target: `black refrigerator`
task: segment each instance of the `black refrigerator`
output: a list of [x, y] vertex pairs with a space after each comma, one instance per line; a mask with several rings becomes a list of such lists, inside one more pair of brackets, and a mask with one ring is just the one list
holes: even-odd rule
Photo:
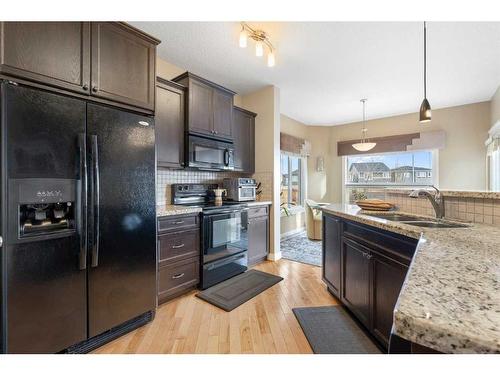
[[152, 319], [156, 305], [155, 141], [153, 118], [71, 97], [31, 88], [2, 80], [0, 85], [1, 145], [0, 205], [1, 267], [1, 353], [54, 353], [62, 351], [85, 352]]

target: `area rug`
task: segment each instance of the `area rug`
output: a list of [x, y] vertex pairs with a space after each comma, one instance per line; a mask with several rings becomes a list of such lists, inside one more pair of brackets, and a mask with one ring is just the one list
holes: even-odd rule
[[272, 274], [256, 270], [250, 270], [209, 288], [197, 294], [196, 296], [228, 312], [234, 309], [284, 279], [283, 278]]
[[281, 240], [280, 247], [283, 258], [299, 262], [317, 266], [321, 266], [322, 262], [322, 241], [313, 241], [308, 239], [305, 231], [298, 234]]
[[296, 308], [292, 309], [314, 353], [319, 354], [382, 354], [381, 350], [375, 345], [367, 335], [357, 324], [341, 306], [328, 306], [324, 307], [318, 307]]

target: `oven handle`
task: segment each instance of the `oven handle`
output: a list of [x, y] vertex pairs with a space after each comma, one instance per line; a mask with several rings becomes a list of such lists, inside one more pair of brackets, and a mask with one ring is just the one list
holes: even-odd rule
[[233, 262], [240, 259], [248, 257], [247, 256], [246, 251], [243, 252], [223, 259], [222, 260], [216, 261], [205, 266], [207, 270], [212, 270], [219, 267]]
[[244, 211], [248, 211], [248, 208], [244, 207], [246, 208], [242, 208], [235, 210], [227, 210], [219, 211], [208, 213], [204, 213], [205, 217], [209, 217], [212, 215], [216, 215], [230, 213], [236, 213]]

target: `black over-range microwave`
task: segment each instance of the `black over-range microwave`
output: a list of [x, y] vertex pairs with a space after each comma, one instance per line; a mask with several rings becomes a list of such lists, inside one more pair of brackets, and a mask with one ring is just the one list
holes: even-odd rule
[[188, 135], [187, 156], [187, 163], [188, 167], [206, 170], [234, 170], [234, 148], [233, 143], [224, 141], [211, 139], [193, 135]]

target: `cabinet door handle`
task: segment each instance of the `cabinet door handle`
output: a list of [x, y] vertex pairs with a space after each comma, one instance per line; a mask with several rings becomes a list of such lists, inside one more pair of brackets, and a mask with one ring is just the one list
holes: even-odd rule
[[182, 274], [173, 275], [172, 278], [173, 279], [177, 279], [181, 278], [186, 274], [184, 273], [180, 273]]
[[367, 254], [367, 259], [371, 259], [372, 257], [372, 255], [371, 254]]
[[88, 84], [84, 84], [82, 87], [83, 90], [86, 91], [87, 91], [89, 87]]
[[97, 92], [98, 91], [98, 87], [97, 86], [93, 86], [92, 89], [93, 92]]
[[186, 245], [183, 243], [179, 245], [172, 245], [172, 248], [175, 249], [177, 249], [182, 248]]

